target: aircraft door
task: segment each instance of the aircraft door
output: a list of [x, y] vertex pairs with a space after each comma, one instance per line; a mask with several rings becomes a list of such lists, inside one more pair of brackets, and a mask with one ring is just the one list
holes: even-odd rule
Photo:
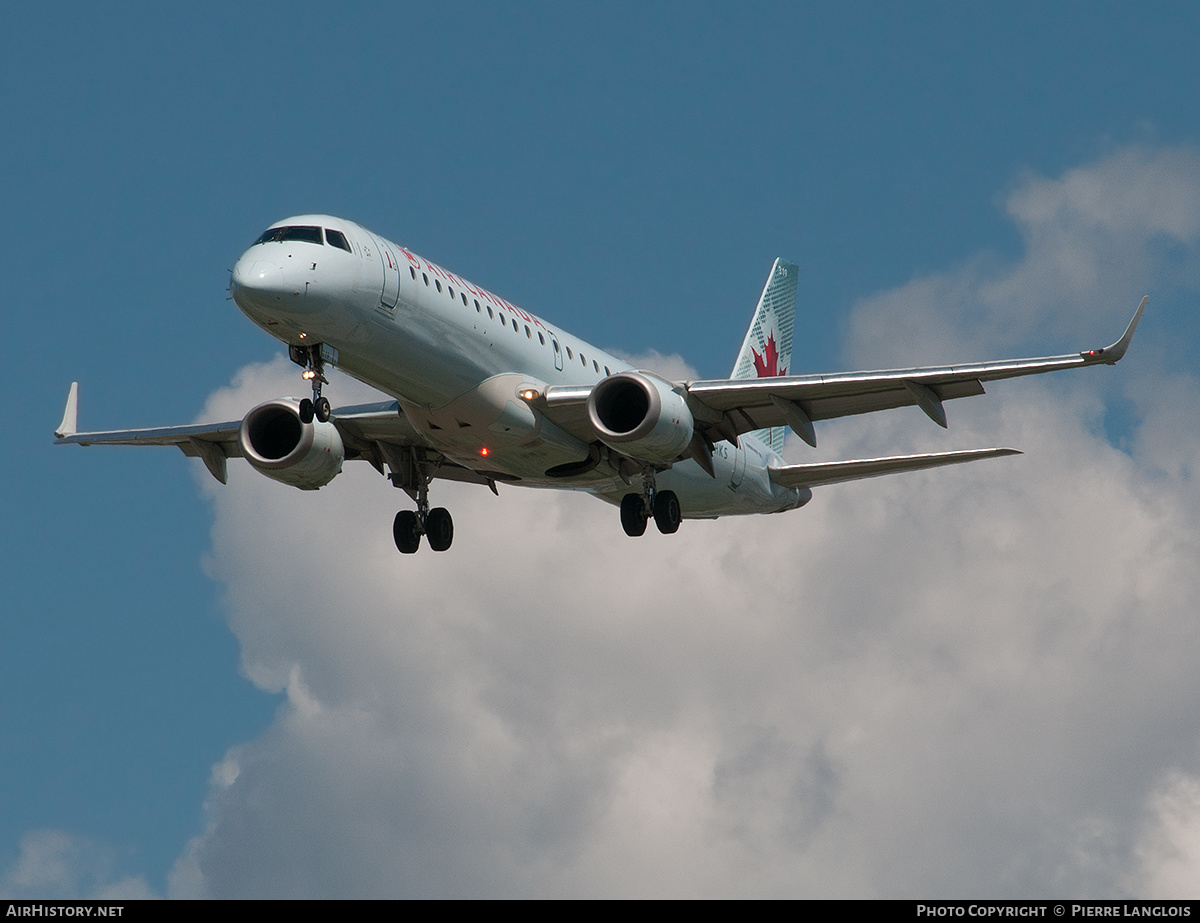
[[390, 314], [395, 308], [398, 301], [400, 284], [400, 263], [393, 246], [384, 240], [373, 235], [383, 272], [383, 283], [381, 293], [381, 306]]
[[746, 463], [746, 452], [744, 448], [740, 446], [736, 446], [732, 448], [733, 454], [731, 469], [731, 476], [729, 486], [731, 490], [736, 490], [742, 481], [745, 473]]

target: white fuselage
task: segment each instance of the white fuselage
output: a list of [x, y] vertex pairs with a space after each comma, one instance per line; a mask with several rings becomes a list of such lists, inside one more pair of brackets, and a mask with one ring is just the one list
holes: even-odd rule
[[[559, 330], [508, 301], [351, 222], [322, 214], [289, 218], [278, 226], [314, 226], [341, 232], [349, 248], [301, 240], [271, 240], [254, 244], [234, 266], [231, 289], [237, 305], [248, 317], [279, 340], [292, 345], [325, 343], [338, 350], [338, 368], [398, 400], [405, 418], [430, 446], [463, 466], [526, 486], [585, 489], [613, 503], [632, 490], [603, 451], [600, 463], [581, 475], [552, 477], [546, 471], [586, 461], [597, 449], [549, 420], [518, 393], [529, 388], [543, 393], [548, 386], [590, 387], [612, 373], [631, 369], [628, 363]], [[719, 442], [713, 452], [714, 479], [691, 459], [656, 474], [658, 488], [676, 491], [685, 518], [782, 511], [803, 504], [809, 493], [773, 484], [766, 469], [783, 461], [754, 437], [742, 436], [740, 446]]]

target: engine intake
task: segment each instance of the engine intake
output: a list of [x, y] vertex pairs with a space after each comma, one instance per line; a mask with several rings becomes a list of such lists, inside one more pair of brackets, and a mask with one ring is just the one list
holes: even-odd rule
[[256, 470], [270, 478], [301, 489], [315, 490], [329, 483], [341, 470], [345, 455], [344, 445], [335, 424], [328, 422], [313, 421], [307, 424], [301, 422], [298, 402], [290, 397], [260, 404], [247, 413], [240, 426], [238, 440], [243, 455]]
[[607, 378], [594, 387], [586, 402], [589, 420], [602, 442], [623, 453], [651, 463], [665, 464], [677, 460], [691, 442], [694, 430], [694, 420], [679, 387], [648, 372], [620, 372]]

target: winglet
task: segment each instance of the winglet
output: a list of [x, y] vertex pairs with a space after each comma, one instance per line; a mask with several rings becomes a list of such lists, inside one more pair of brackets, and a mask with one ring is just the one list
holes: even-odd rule
[[1148, 296], [1144, 296], [1127, 327], [1125, 331], [1118, 341], [1110, 346], [1100, 349], [1081, 352], [1082, 359], [1113, 364], [1122, 358], [1131, 342], [1148, 300]]
[[62, 421], [54, 433], [59, 439], [75, 435], [77, 431], [78, 382], [73, 382], [69, 392]]

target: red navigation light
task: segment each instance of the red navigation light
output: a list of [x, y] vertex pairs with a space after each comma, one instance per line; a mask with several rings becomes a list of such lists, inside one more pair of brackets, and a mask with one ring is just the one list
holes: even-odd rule
[[482, 446], [479, 451], [480, 456], [486, 457], [490, 454], [490, 450], [485, 446]]

